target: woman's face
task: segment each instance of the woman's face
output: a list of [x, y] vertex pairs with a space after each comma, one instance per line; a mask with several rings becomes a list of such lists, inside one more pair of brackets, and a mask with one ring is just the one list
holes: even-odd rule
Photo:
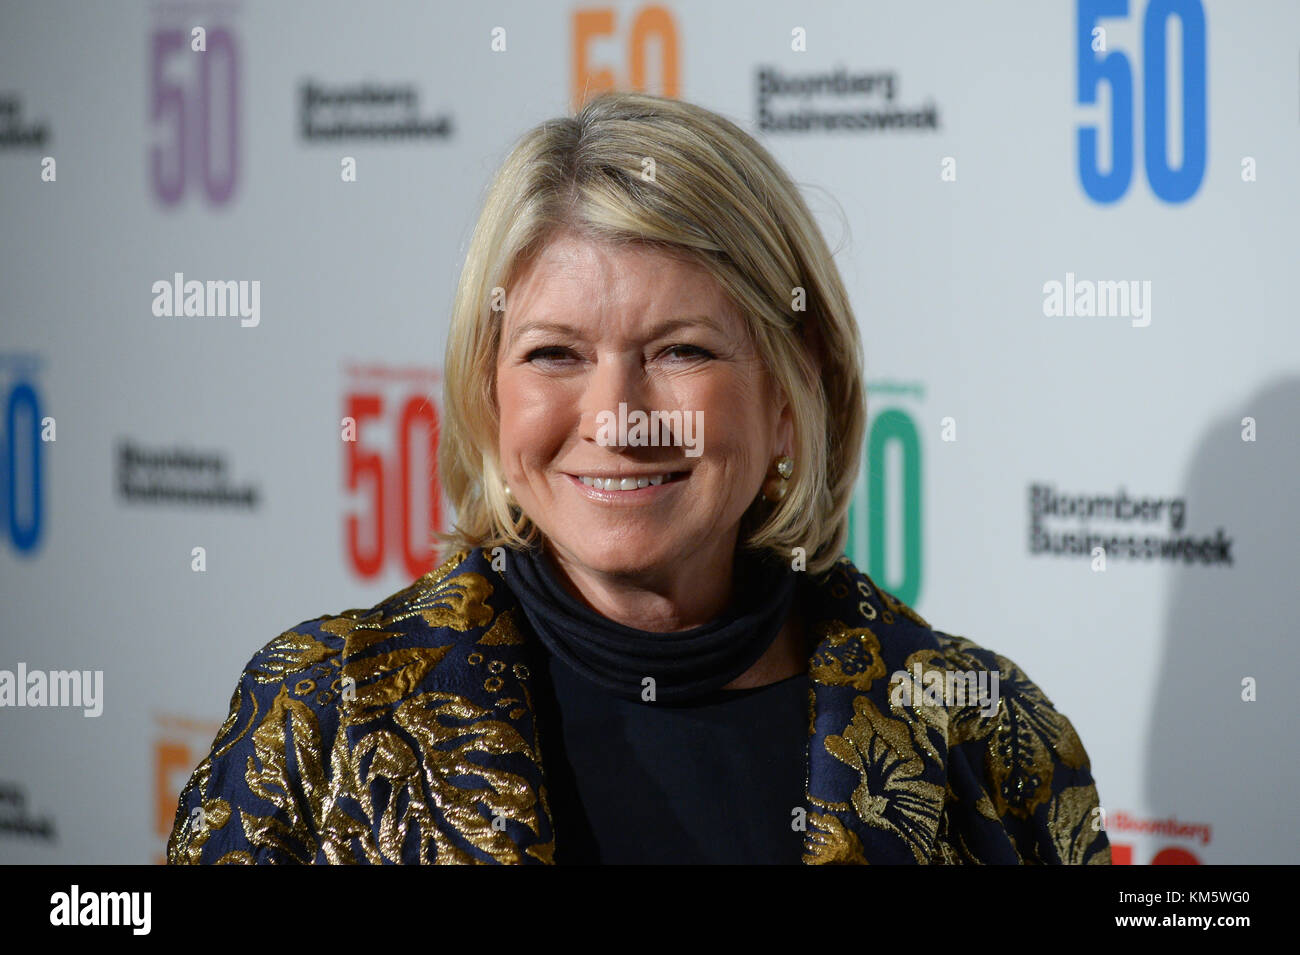
[[713, 278], [700, 267], [646, 247], [613, 247], [564, 233], [551, 240], [508, 290], [496, 371], [500, 416], [499, 451], [504, 477], [520, 506], [547, 538], [563, 564], [602, 575], [664, 576], [730, 565], [742, 516], [759, 492], [774, 457], [790, 451], [790, 417], [740, 319]]

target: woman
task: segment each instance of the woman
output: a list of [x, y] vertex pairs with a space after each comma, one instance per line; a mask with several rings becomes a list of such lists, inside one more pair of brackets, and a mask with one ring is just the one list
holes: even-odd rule
[[841, 556], [864, 431], [865, 405], [856, 320], [827, 246], [793, 184], [761, 145], [725, 119], [683, 102], [624, 92], [596, 98], [577, 117], [544, 123], [519, 141], [492, 184], [462, 272], [447, 348], [440, 474], [458, 518], [445, 564], [374, 607], [306, 621], [272, 641], [249, 662], [212, 749], [180, 797], [170, 862], [588, 862], [1109, 863], [1087, 754], [1070, 724], [1012, 661], [930, 626]]

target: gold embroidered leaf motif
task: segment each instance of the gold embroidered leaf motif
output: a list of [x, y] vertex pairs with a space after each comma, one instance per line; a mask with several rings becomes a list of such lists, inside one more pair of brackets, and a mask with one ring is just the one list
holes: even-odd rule
[[[202, 850], [215, 831], [225, 827], [231, 815], [229, 803], [222, 799], [204, 799], [198, 805], [202, 812], [196, 819], [194, 812], [184, 817], [179, 814], [168, 843], [167, 856], [169, 864], [199, 865], [202, 861]], [[198, 792], [205, 796], [211, 768], [210, 759], [205, 759], [196, 770], [194, 777]], [[187, 793], [183, 793], [180, 802], [181, 808], [188, 803]]]
[[1065, 789], [1050, 802], [1048, 812], [1048, 827], [1054, 847], [1062, 864], [1080, 865], [1087, 861], [1093, 864], [1110, 864], [1110, 847], [1088, 859], [1088, 855], [1100, 835], [1100, 826], [1094, 822], [1099, 818], [1092, 811], [1098, 804], [1095, 786], [1074, 786]]
[[[410, 743], [397, 733], [387, 730], [375, 730], [364, 735], [357, 743], [351, 764], [354, 774], [353, 786], [366, 818], [378, 821], [378, 835], [367, 834], [360, 843], [370, 863], [397, 863], [403, 861], [404, 848], [412, 844], [416, 849], [416, 859], [421, 864], [474, 861], [461, 849], [450, 842], [428, 797], [418, 755]], [[374, 796], [376, 792], [388, 795], [381, 812], [375, 805]]]
[[828, 735], [824, 747], [832, 755], [859, 773], [860, 781], [850, 800], [860, 818], [869, 825], [897, 834], [919, 862], [925, 862], [931, 855], [944, 799], [943, 788], [922, 778], [926, 764], [918, 753], [913, 728], [925, 733], [924, 726], [888, 718], [881, 714], [869, 697], [861, 694], [854, 699], [855, 714], [842, 735]]
[[829, 620], [818, 624], [814, 631], [817, 644], [810, 666], [810, 675], [813, 681], [829, 686], [850, 686], [862, 692], [868, 691], [875, 679], [885, 676], [886, 671], [878, 638], [868, 628], [851, 628], [841, 621]]
[[525, 642], [515, 622], [512, 608], [500, 614], [491, 627], [477, 642], [481, 645], [517, 645]]
[[1079, 768], [1088, 764], [1086, 752], [1070, 721], [1057, 712], [1041, 689], [1010, 659], [982, 648], [965, 638], [944, 634], [945, 654], [951, 665], [988, 669], [985, 659], [992, 658], [1000, 676], [1000, 703], [995, 717], [984, 721], [989, 742], [986, 764], [995, 788], [991, 795], [998, 813], [1027, 817], [1050, 796], [1052, 775], [1057, 757], [1068, 768]]
[[246, 837], [253, 846], [276, 853], [266, 861], [275, 862], [291, 862], [304, 865], [313, 863], [314, 854], [309, 847], [314, 845], [305, 839], [303, 833], [294, 829], [277, 816], [262, 816], [240, 809], [241, 824]]
[[[245, 777], [250, 792], [275, 806], [279, 813], [273, 816], [259, 816], [240, 811], [246, 837], [253, 846], [274, 849], [303, 864], [313, 862], [317, 845], [315, 837], [322, 820], [322, 804], [328, 792], [322, 762], [320, 734], [316, 716], [305, 703], [291, 698], [286, 687], [282, 686], [266, 716], [252, 735], [254, 754], [248, 757]], [[287, 754], [292, 749], [296, 771], [290, 774]], [[301, 801], [293, 785], [295, 780], [301, 790]]]
[[805, 833], [802, 862], [809, 865], [824, 864], [868, 864], [860, 841], [857, 835], [845, 828], [840, 819], [831, 814], [810, 813], [808, 817], [809, 827]]
[[228, 713], [217, 733], [212, 748], [212, 756], [217, 757], [221, 756], [238, 742], [246, 734], [257, 714], [258, 706], [255, 695], [250, 690], [248, 695], [251, 711], [251, 716], [243, 731], [233, 738], [228, 738], [233, 731], [242, 709], [242, 703], [241, 692], [243, 684], [242, 680], [232, 693], [229, 703]]
[[531, 846], [525, 850], [525, 854], [545, 864], [554, 865], [554, 839], [545, 844]]
[[355, 698], [351, 707], [351, 725], [359, 725], [369, 721], [392, 705], [410, 696], [425, 678], [443, 659], [451, 648], [450, 644], [437, 647], [409, 647], [367, 657], [353, 657], [354, 642], [350, 636], [345, 651], [347, 659], [342, 671], [343, 675], [355, 681]]
[[321, 630], [332, 635], [346, 639], [351, 633], [368, 620], [379, 620], [381, 615], [376, 611], [349, 610], [322, 620], [317, 624]]
[[258, 669], [249, 671], [259, 683], [268, 684], [284, 679], [289, 675], [305, 670], [335, 655], [338, 651], [318, 641], [310, 635], [287, 630], [268, 645], [264, 654], [260, 660]]
[[[183, 788], [179, 797], [177, 810], [166, 851], [168, 863], [172, 865], [190, 864], [195, 865], [201, 863], [201, 849], [209, 834], [197, 832], [190, 815], [185, 814], [185, 807], [189, 804], [192, 793], [197, 792], [200, 800], [206, 797], [211, 771], [211, 756], [201, 761]], [[201, 841], [195, 838], [202, 835]]]
[[519, 732], [509, 723], [493, 718], [490, 712], [455, 694], [433, 692], [405, 701], [394, 714], [395, 720], [419, 745], [427, 784], [444, 819], [465, 842], [500, 862], [520, 862], [519, 849], [500, 825], [493, 826], [494, 819], [517, 822], [540, 835], [538, 794], [526, 778], [510, 771], [484, 766], [475, 756], [497, 757], [519, 756], [536, 766], [539, 758]]
[[251, 854], [246, 851], [240, 850], [236, 850], [227, 853], [217, 860], [216, 864], [221, 865], [255, 865], [256, 861]]
[[[890, 708], [894, 716], [907, 722], [919, 721], [936, 734], [936, 741], [932, 741], [928, 732], [923, 730], [917, 733], [918, 741], [925, 753], [936, 761], [942, 762], [943, 758], [938, 750], [937, 741], [947, 740], [950, 714], [944, 703], [944, 683], [936, 684], [930, 674], [937, 674], [938, 680], [947, 677], [942, 656], [936, 650], [920, 650], [906, 657], [902, 673], [891, 675], [890, 690]], [[919, 665], [921, 680], [915, 677]]]
[[341, 713], [341, 725], [335, 734], [330, 756], [330, 791], [324, 805], [324, 819], [318, 835], [321, 850], [329, 865], [370, 863], [378, 864], [383, 861], [374, 840], [373, 832], [364, 819], [352, 815], [344, 806], [349, 802], [361, 805], [365, 802], [354, 787], [357, 777], [347, 733], [348, 713], [346, 709]]
[[[948, 740], [950, 747], [965, 743], [983, 739], [993, 732], [1002, 717], [1002, 699], [1006, 686], [1006, 676], [1001, 669], [990, 669], [985, 654], [997, 657], [964, 638], [939, 632], [938, 637], [942, 646], [943, 664], [949, 671], [978, 674], [997, 672], [999, 683], [994, 711], [989, 714], [983, 701], [950, 707]], [[986, 678], [986, 686], [991, 697], [993, 690], [991, 678]], [[979, 655], [971, 651], [983, 651]]]
[[440, 566], [412, 582], [406, 587], [385, 599], [377, 606], [369, 608], [348, 609], [337, 614], [326, 624], [322, 624], [322, 628], [345, 637], [348, 624], [364, 623], [371, 624], [384, 618], [384, 608], [390, 606], [405, 607], [420, 595], [430, 591], [469, 556], [469, 551], [460, 551], [453, 555]]
[[1025, 819], [1050, 797], [1052, 778], [1057, 757], [1069, 768], [1078, 768], [1086, 763], [1086, 755], [1074, 729], [1067, 719], [1055, 710], [1037, 686], [1025, 679], [1022, 673], [1006, 660], [1010, 675], [1005, 668], [1001, 705], [996, 725], [989, 739], [986, 762], [993, 787], [991, 796], [1000, 816], [1009, 813]]
[[[211, 828], [222, 828], [229, 817], [229, 806], [221, 800], [208, 800], [208, 793], [213, 759], [218, 759], [246, 735], [256, 718], [258, 707], [256, 697], [249, 690], [248, 699], [250, 715], [243, 729], [236, 736], [232, 735], [243, 708], [243, 693], [245, 686], [242, 680], [230, 697], [227, 716], [215, 736], [210, 754], [199, 763], [179, 797], [176, 817], [166, 850], [169, 864], [200, 864], [201, 850], [211, 833]], [[183, 808], [190, 803], [192, 793], [197, 793], [206, 814], [212, 804], [218, 803], [225, 808], [216, 812], [221, 825], [212, 825], [206, 833], [196, 833], [190, 816], [183, 814]], [[195, 840], [196, 835], [201, 835], [201, 839]]]
[[389, 627], [396, 623], [420, 616], [428, 626], [436, 628], [446, 626], [459, 632], [487, 625], [493, 619], [493, 611], [486, 601], [493, 591], [492, 585], [479, 573], [465, 572], [440, 581], [435, 585], [411, 586], [403, 599], [391, 598], [386, 603], [398, 608], [370, 626]]
[[[468, 848], [475, 847], [500, 863], [520, 862], [520, 853], [505, 831], [493, 826], [494, 817], [517, 821], [538, 833], [537, 802], [527, 781], [513, 773], [485, 768], [469, 757], [480, 752], [502, 755], [517, 753], [535, 762], [536, 758], [520, 735], [510, 725], [491, 718], [490, 713], [453, 694], [433, 692], [405, 701], [393, 714], [401, 733], [378, 729], [361, 736], [346, 766], [351, 775], [351, 788], [367, 819], [379, 818], [379, 840], [363, 839], [361, 845], [370, 861], [398, 862], [410, 847], [421, 863], [473, 863], [481, 861]], [[374, 805], [376, 792], [387, 794], [383, 807]], [[545, 855], [550, 846], [537, 847]]]
[[344, 639], [344, 645], [342, 656], [345, 663], [358, 656], [371, 647], [399, 636], [396, 632], [365, 624], [350, 624], [346, 632], [342, 635]]
[[[1004, 682], [1002, 671], [990, 668], [985, 658], [958, 651], [946, 643], [933, 664], [945, 671], [946, 690], [949, 694], [948, 719], [948, 742], [950, 747], [982, 739], [992, 733], [1001, 717]], [[995, 686], [992, 678], [995, 673], [999, 681]]]
[[449, 556], [447, 560], [433, 570], [417, 580], [413, 586], [427, 586], [441, 581], [453, 570], [469, 557], [470, 552], [466, 550], [461, 550]]
[[982, 793], [976, 803], [976, 809], [981, 816], [992, 821], [1000, 821], [997, 811], [987, 793]]

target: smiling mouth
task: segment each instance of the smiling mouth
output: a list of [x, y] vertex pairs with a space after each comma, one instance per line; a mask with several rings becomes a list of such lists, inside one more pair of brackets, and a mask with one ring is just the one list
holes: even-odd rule
[[582, 484], [595, 490], [610, 491], [632, 491], [647, 487], [671, 483], [684, 479], [689, 472], [665, 472], [660, 474], [619, 477], [603, 477], [587, 475], [574, 475]]

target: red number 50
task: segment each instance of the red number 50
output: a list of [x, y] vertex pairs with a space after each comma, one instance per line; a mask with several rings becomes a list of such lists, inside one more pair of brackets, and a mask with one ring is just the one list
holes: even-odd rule
[[[348, 514], [344, 522], [347, 551], [352, 566], [361, 577], [374, 577], [381, 572], [389, 555], [390, 541], [397, 540], [405, 572], [411, 579], [432, 570], [435, 556], [429, 540], [430, 532], [442, 527], [441, 491], [436, 468], [439, 422], [436, 408], [428, 398], [419, 394], [408, 399], [396, 421], [396, 461], [390, 461], [387, 469], [382, 453], [364, 449], [364, 422], [383, 418], [383, 399], [377, 394], [350, 394], [346, 414], [355, 421], [355, 441], [346, 441], [345, 488], [355, 496], [365, 484], [369, 506], [365, 519], [357, 513]], [[413, 450], [420, 468], [421, 481], [412, 481]], [[391, 512], [385, 505], [395, 491], [399, 507]], [[363, 543], [362, 523], [368, 527], [369, 547]], [[427, 521], [416, 521], [416, 513], [427, 513]], [[416, 540], [412, 542], [412, 530], [416, 531]], [[389, 520], [397, 522], [390, 529]]]

